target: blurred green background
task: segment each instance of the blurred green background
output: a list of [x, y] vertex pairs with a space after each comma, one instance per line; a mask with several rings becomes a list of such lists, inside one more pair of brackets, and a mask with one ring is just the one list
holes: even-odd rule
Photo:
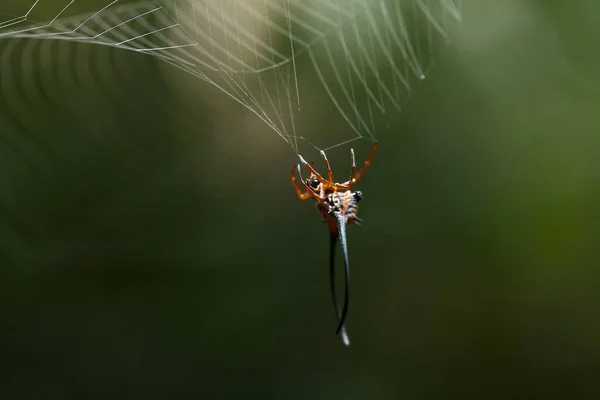
[[[348, 327], [353, 346], [345, 348], [336, 336], [327, 272], [328, 234], [311, 202], [298, 202], [288, 179], [296, 157], [285, 142], [253, 115], [215, 89], [148, 56], [85, 45], [48, 65], [40, 55], [27, 56], [27, 43], [1, 40], [4, 70], [0, 70], [0, 261], [1, 398], [128, 398], [425, 399], [600, 398], [599, 246], [600, 230], [600, 117], [600, 50], [599, 2], [508, 1], [464, 2], [464, 19], [428, 77], [378, 134], [380, 149], [360, 184], [362, 226], [349, 228], [352, 290]], [[307, 137], [317, 138], [348, 127], [334, 117], [315, 120]], [[349, 167], [348, 146], [331, 151], [334, 172], [345, 174]], [[40, 70], [27, 70], [22, 57], [34, 57]], [[365, 158], [371, 144], [357, 143], [358, 160]], [[302, 82], [306, 94], [312, 83]]]

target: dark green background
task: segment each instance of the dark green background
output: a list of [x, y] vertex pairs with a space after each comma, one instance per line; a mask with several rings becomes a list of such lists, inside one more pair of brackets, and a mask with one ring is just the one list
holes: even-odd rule
[[[559, 398], [588, 400], [600, 396], [599, 250], [600, 226], [600, 117], [599, 2], [505, 1], [464, 3], [464, 22], [453, 32], [453, 43], [442, 52], [428, 79], [421, 84], [403, 110], [377, 132], [381, 147], [359, 187], [365, 194], [360, 214], [366, 223], [349, 229], [352, 293], [348, 327], [353, 346], [345, 348], [336, 336], [327, 272], [328, 234], [312, 204], [297, 201], [288, 178], [296, 155], [265, 124], [213, 88], [147, 56], [90, 46], [74, 46], [67, 57], [44, 61], [37, 51], [23, 63], [26, 43], [18, 43], [9, 61], [2, 63], [0, 114], [0, 316], [0, 398], [92, 398], [455, 399]], [[334, 117], [311, 123], [320, 129], [301, 134], [318, 139], [346, 127]], [[348, 173], [348, 146], [331, 151], [334, 173]], [[366, 140], [357, 145], [358, 160], [364, 159], [370, 145]], [[301, 84], [305, 94], [320, 88], [317, 80]], [[9, 41], [0, 39], [4, 55]]]

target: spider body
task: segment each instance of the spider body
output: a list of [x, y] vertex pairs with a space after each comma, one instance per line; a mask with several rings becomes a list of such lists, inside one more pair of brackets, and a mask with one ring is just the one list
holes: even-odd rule
[[[331, 239], [330, 252], [330, 274], [331, 288], [338, 325], [337, 332], [342, 334], [342, 338], [345, 344], [349, 346], [349, 341], [344, 324], [348, 308], [349, 290], [349, 268], [346, 235], [346, 225], [353, 224], [358, 224], [362, 221], [357, 217], [359, 201], [363, 198], [361, 191], [352, 192], [351, 188], [357, 182], [368, 167], [377, 148], [377, 143], [375, 143], [368, 158], [360, 171], [356, 174], [356, 164], [353, 150], [351, 149], [352, 164], [349, 180], [343, 183], [335, 183], [328, 159], [323, 151], [319, 152], [326, 165], [328, 179], [323, 178], [313, 167], [313, 163], [308, 163], [299, 155], [300, 160], [310, 174], [306, 180], [302, 179], [300, 165], [294, 165], [290, 178], [299, 199], [303, 201], [313, 197], [316, 201], [316, 207], [321, 216], [322, 220], [328, 224]], [[335, 248], [339, 237], [344, 257], [345, 269], [345, 283], [346, 287], [344, 299], [344, 306], [340, 315], [336, 296], [334, 266]], [[306, 190], [303, 194], [296, 181], [296, 169], [300, 178], [301, 183]]]
[[361, 219], [357, 218], [358, 208], [358, 203], [362, 198], [362, 192], [359, 191], [355, 192], [349, 190], [341, 192], [334, 192], [330, 193], [326, 196], [324, 201], [318, 201], [314, 204], [321, 215], [323, 221], [327, 223], [331, 234], [338, 232], [337, 220], [333, 215], [333, 213], [337, 213], [346, 217], [346, 224], [360, 224]]

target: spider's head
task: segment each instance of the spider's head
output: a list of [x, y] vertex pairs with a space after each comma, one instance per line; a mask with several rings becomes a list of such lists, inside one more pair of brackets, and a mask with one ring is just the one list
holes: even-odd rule
[[315, 190], [318, 190], [320, 185], [320, 183], [316, 176], [315, 177], [312, 173], [310, 177], [306, 179], [306, 184], [311, 188]]

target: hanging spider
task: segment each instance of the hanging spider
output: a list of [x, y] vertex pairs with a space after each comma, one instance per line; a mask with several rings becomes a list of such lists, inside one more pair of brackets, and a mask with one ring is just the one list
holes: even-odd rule
[[[358, 191], [354, 192], [350, 189], [360, 178], [370, 164], [378, 145], [375, 142], [370, 154], [361, 170], [356, 174], [356, 163], [353, 149], [350, 150], [352, 162], [349, 180], [343, 183], [334, 183], [330, 165], [324, 151], [320, 152], [326, 166], [328, 179], [323, 178], [313, 167], [313, 163], [307, 163], [300, 154], [300, 160], [310, 174], [306, 180], [302, 180], [300, 164], [293, 166], [290, 178], [299, 200], [306, 200], [312, 197], [316, 200], [316, 207], [321, 215], [323, 221], [327, 223], [330, 231], [330, 256], [329, 260], [331, 293], [333, 298], [334, 308], [338, 322], [336, 333], [341, 334], [344, 344], [350, 344], [345, 325], [345, 321], [348, 310], [349, 296], [349, 266], [346, 235], [346, 225], [353, 224], [359, 225], [362, 220], [357, 217], [358, 203], [362, 198], [362, 192]], [[343, 253], [345, 268], [345, 284], [344, 305], [340, 314], [335, 285], [335, 271], [334, 264], [336, 245], [339, 237]], [[304, 194], [297, 184], [295, 176], [297, 171], [305, 190]]]

